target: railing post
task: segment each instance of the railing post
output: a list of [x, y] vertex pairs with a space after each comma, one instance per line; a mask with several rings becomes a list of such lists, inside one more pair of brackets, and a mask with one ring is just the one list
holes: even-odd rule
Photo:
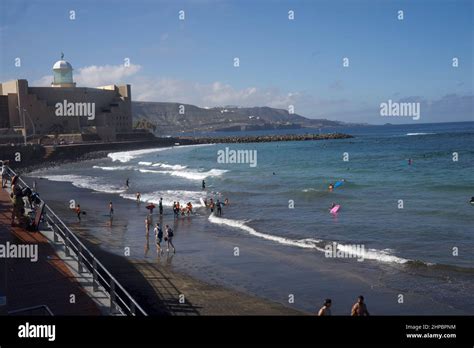
[[53, 226], [51, 226], [51, 227], [53, 231], [53, 242], [56, 244], [60, 243], [59, 242], [58, 236], [57, 233], [57, 228], [56, 228]]
[[64, 234], [65, 251], [65, 255], [68, 257], [70, 257], [69, 242], [69, 238], [67, 230], [66, 230]]
[[115, 312], [115, 283], [113, 279], [111, 279], [110, 282], [110, 314], [114, 314]]
[[96, 292], [98, 291], [98, 287], [97, 278], [98, 280], [97, 271], [97, 262], [94, 256], [93, 263], [93, 279], [92, 284], [93, 282], [93, 291]]
[[83, 269], [82, 256], [82, 247], [83, 246], [79, 245], [78, 250], [77, 260], [78, 264], [78, 274], [83, 273]]

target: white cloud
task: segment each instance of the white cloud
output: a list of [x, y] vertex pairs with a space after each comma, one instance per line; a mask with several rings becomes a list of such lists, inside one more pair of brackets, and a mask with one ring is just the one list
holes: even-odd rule
[[[206, 84], [184, 80], [169, 78], [151, 78], [139, 73], [142, 69], [140, 65], [131, 64], [128, 68], [123, 65], [88, 66], [80, 68], [74, 71], [74, 79], [78, 87], [95, 87], [112, 84], [132, 84], [132, 99], [139, 101], [154, 101], [177, 102], [196, 105], [202, 107], [208, 107], [234, 105], [245, 107], [264, 106], [286, 109], [293, 104], [296, 113], [309, 117], [325, 117], [340, 112], [346, 113], [357, 107], [349, 101], [341, 99], [337, 100], [317, 98], [300, 91], [284, 92], [277, 88], [259, 88], [255, 86], [236, 88], [232, 85], [217, 81]], [[33, 81], [32, 86], [50, 86], [53, 79], [52, 74]]]

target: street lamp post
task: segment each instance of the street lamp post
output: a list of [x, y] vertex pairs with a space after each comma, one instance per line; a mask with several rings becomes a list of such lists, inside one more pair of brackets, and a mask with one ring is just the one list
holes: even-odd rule
[[17, 106], [18, 111], [19, 109], [20, 116], [23, 116], [23, 120], [24, 134], [24, 144], [27, 145], [27, 137], [26, 120], [25, 113], [26, 109], [22, 108], [19, 106]]

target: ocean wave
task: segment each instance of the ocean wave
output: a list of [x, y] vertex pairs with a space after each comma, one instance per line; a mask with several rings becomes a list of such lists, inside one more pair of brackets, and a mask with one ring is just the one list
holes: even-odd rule
[[[190, 201], [194, 207], [203, 207], [200, 201], [201, 198], [205, 199], [205, 193], [200, 191], [172, 190], [166, 190], [164, 191], [158, 191], [147, 193], [141, 193], [141, 201], [146, 202], [157, 204], [159, 203], [160, 198], [163, 198], [163, 205], [165, 209], [167, 208], [171, 209], [173, 203], [177, 201], [184, 204]], [[123, 193], [119, 195], [125, 199], [136, 200], [135, 194]]]
[[419, 133], [406, 133], [406, 136], [410, 136], [425, 135], [433, 135], [437, 133], [425, 133], [421, 132]]
[[46, 179], [51, 181], [62, 182], [67, 182], [71, 183], [74, 187], [89, 189], [97, 192], [108, 193], [121, 193], [127, 191], [112, 185], [99, 182], [97, 178], [88, 176], [72, 175], [40, 175], [39, 178]]
[[260, 232], [251, 227], [246, 225], [246, 221], [236, 220], [218, 217], [211, 214], [209, 217], [209, 221], [216, 224], [223, 225], [240, 229], [254, 236], [279, 243], [279, 244], [298, 247], [308, 249], [314, 249], [322, 252], [326, 252], [326, 245], [334, 243], [339, 251], [346, 253], [350, 253], [360, 258], [390, 263], [404, 264], [412, 260], [410, 260], [398, 257], [390, 254], [388, 249], [382, 250], [373, 249], [363, 250], [357, 248], [352, 245], [348, 245], [314, 239], [303, 239], [297, 240]]
[[161, 170], [143, 169], [139, 169], [140, 172], [145, 173], [150, 173], [163, 174], [180, 177], [190, 180], [202, 180], [208, 177], [217, 177], [222, 175], [229, 170], [212, 169], [206, 172], [201, 172], [189, 170], [179, 170], [175, 171]]
[[100, 166], [94, 165], [93, 168], [95, 169], [99, 169], [108, 171], [125, 170], [131, 170], [135, 168], [132, 166], [118, 166], [114, 167], [108, 166]]
[[171, 147], [161, 147], [163, 148], [158, 148], [146, 149], [130, 151], [126, 151], [110, 153], [107, 156], [112, 159], [113, 162], [118, 161], [122, 162], [123, 163], [128, 162], [135, 158], [143, 155], [166, 150], [173, 148]]
[[148, 166], [152, 165], [152, 162], [147, 162], [141, 161], [137, 163], [140, 165]]
[[159, 152], [172, 149], [194, 147], [211, 146], [215, 144], [198, 144], [196, 145], [185, 145], [166, 147], [155, 148], [138, 150], [129, 151], [113, 152], [106, 155], [113, 160], [111, 161], [119, 161], [124, 163], [141, 156], [152, 153]]
[[151, 167], [159, 167], [167, 169], [178, 170], [182, 170], [187, 168], [187, 166], [176, 164], [178, 165], [172, 165], [164, 163], [155, 163], [151, 165], [153, 166]]

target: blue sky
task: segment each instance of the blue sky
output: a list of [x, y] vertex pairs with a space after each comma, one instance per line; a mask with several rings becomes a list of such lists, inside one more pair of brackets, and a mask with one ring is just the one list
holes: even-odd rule
[[[123, 0], [39, 1], [0, 0], [1, 69], [0, 81], [26, 77], [31, 85], [48, 85], [51, 79], [51, 67], [62, 51], [73, 66], [78, 85], [93, 86], [114, 83], [131, 83], [134, 100], [183, 102], [204, 106], [226, 105], [287, 107], [294, 104], [295, 112], [308, 117], [334, 119], [351, 122], [400, 123], [415, 122], [410, 119], [381, 118], [379, 114], [379, 104], [388, 100], [420, 102], [422, 116], [419, 122], [460, 121], [473, 120], [473, 1], [412, 0], [406, 1], [363, 0], [301, 1], [254, 0], [214, 1], [210, 0], [180, 1]], [[459, 68], [452, 68], [452, 57], [459, 57]], [[178, 10], [185, 10], [185, 21], [178, 20]], [[288, 10], [295, 10], [295, 21], [288, 20]], [[404, 21], [397, 20], [397, 10], [404, 10]], [[350, 66], [343, 69], [342, 58], [349, 57]], [[69, 20], [69, 10], [76, 11], [76, 20]], [[233, 67], [234, 57], [240, 58], [240, 68]], [[132, 66], [124, 68], [124, 58], [130, 58]], [[15, 57], [21, 58], [21, 67], [15, 67]]]

